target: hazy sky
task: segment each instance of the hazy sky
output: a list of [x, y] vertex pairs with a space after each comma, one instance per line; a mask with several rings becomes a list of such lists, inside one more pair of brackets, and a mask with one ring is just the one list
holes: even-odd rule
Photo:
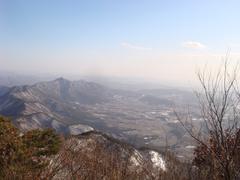
[[0, 0], [0, 70], [37, 73], [81, 74], [110, 76], [136, 77], [148, 79], [153, 79], [166, 82], [193, 82], [196, 68], [206, 63], [214, 65], [219, 64], [221, 58], [230, 47], [233, 60], [240, 58], [240, 0], [224, 0], [100, 0]]

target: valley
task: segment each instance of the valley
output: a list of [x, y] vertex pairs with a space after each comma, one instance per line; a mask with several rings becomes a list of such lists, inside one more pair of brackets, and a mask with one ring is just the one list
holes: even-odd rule
[[[181, 158], [188, 158], [191, 154], [192, 139], [186, 133], [176, 118], [174, 111], [179, 107], [188, 105], [195, 106], [191, 92], [170, 89], [150, 90], [137, 90], [133, 91], [114, 89], [96, 83], [85, 81], [70, 81], [63, 78], [59, 78], [51, 81], [37, 83], [33, 85], [17, 86], [8, 89], [4, 88], [4, 92], [0, 97], [0, 114], [11, 117], [16, 126], [25, 131], [30, 129], [43, 128], [54, 128], [57, 132], [65, 134], [78, 134], [93, 130], [104, 132], [138, 147], [148, 147], [163, 151], [168, 148], [174, 151]], [[194, 123], [199, 123], [199, 118], [196, 114], [194, 118]]]

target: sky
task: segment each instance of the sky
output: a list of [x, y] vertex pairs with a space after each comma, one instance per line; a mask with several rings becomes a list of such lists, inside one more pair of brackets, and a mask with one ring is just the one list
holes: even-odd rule
[[110, 76], [146, 79], [167, 83], [195, 83], [195, 70], [208, 64], [214, 68], [220, 64], [224, 55], [229, 51], [233, 60], [240, 60], [240, 19], [240, 0], [131, 0], [7, 0], [0, 0], [0, 70], [24, 73], [49, 73], [58, 74], [62, 76], [71, 74], [78, 75]]

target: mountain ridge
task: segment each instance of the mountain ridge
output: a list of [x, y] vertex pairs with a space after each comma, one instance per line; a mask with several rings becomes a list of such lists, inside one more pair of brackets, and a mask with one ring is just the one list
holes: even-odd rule
[[64, 107], [66, 103], [73, 103], [74, 100], [82, 104], [100, 103], [103, 100], [104, 96], [102, 96], [103, 98], [99, 98], [93, 99], [97, 96], [93, 93], [100, 93], [101, 95], [105, 95], [105, 90], [103, 86], [81, 80], [82, 81], [70, 81], [63, 78], [59, 78], [52, 81], [44, 82], [37, 83], [33, 85], [15, 86], [9, 89], [7, 93], [0, 97], [0, 114], [13, 117], [14, 121], [17, 126], [28, 119], [30, 123], [32, 120], [32, 125], [28, 127], [25, 125], [19, 127], [25, 129], [49, 127], [56, 128], [45, 121], [47, 119], [52, 123], [61, 122], [57, 125], [62, 127], [60, 129], [64, 126], [59, 119], [63, 119], [65, 118], [60, 116], [64, 114]]
[[[140, 147], [145, 146], [156, 147], [160, 150], [165, 144], [164, 137], [168, 135], [169, 145], [173, 148], [184, 148], [188, 145], [186, 140], [182, 145], [183, 139], [187, 138], [183, 129], [176, 121], [174, 115], [171, 111], [172, 97], [178, 97], [180, 94], [174, 94], [175, 90], [168, 93], [166, 89], [164, 95], [145, 91], [143, 92], [114, 89], [92, 82], [82, 80], [76, 81], [72, 81], [62, 78], [58, 78], [51, 81], [44, 81], [31, 85], [15, 86], [10, 88], [0, 98], [0, 115], [11, 117], [13, 122], [20, 130], [25, 131], [35, 129], [54, 128], [58, 133], [67, 134], [73, 134], [75, 135], [92, 130], [96, 130], [108, 133], [115, 137], [128, 142], [136, 144]], [[180, 147], [178, 143], [181, 143]]]

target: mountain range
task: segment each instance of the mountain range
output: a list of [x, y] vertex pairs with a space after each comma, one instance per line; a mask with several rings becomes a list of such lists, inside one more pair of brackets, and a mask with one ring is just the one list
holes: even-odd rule
[[188, 92], [176, 90], [141, 90], [135, 91], [115, 89], [104, 86], [97, 83], [82, 80], [76, 81], [70, 81], [63, 78], [59, 78], [52, 81], [41, 82], [31, 85], [24, 85], [9, 87], [0, 86], [0, 115], [11, 117], [14, 124], [23, 131], [40, 128], [53, 128], [58, 132], [64, 134], [70, 134], [77, 135], [86, 132], [96, 130], [111, 134], [113, 136], [141, 146], [163, 147], [167, 136], [170, 147], [175, 148], [181, 151], [188, 145], [186, 140], [185, 133], [181, 126], [177, 122], [171, 110], [172, 104], [180, 102], [184, 98], [188, 98], [193, 95]]

